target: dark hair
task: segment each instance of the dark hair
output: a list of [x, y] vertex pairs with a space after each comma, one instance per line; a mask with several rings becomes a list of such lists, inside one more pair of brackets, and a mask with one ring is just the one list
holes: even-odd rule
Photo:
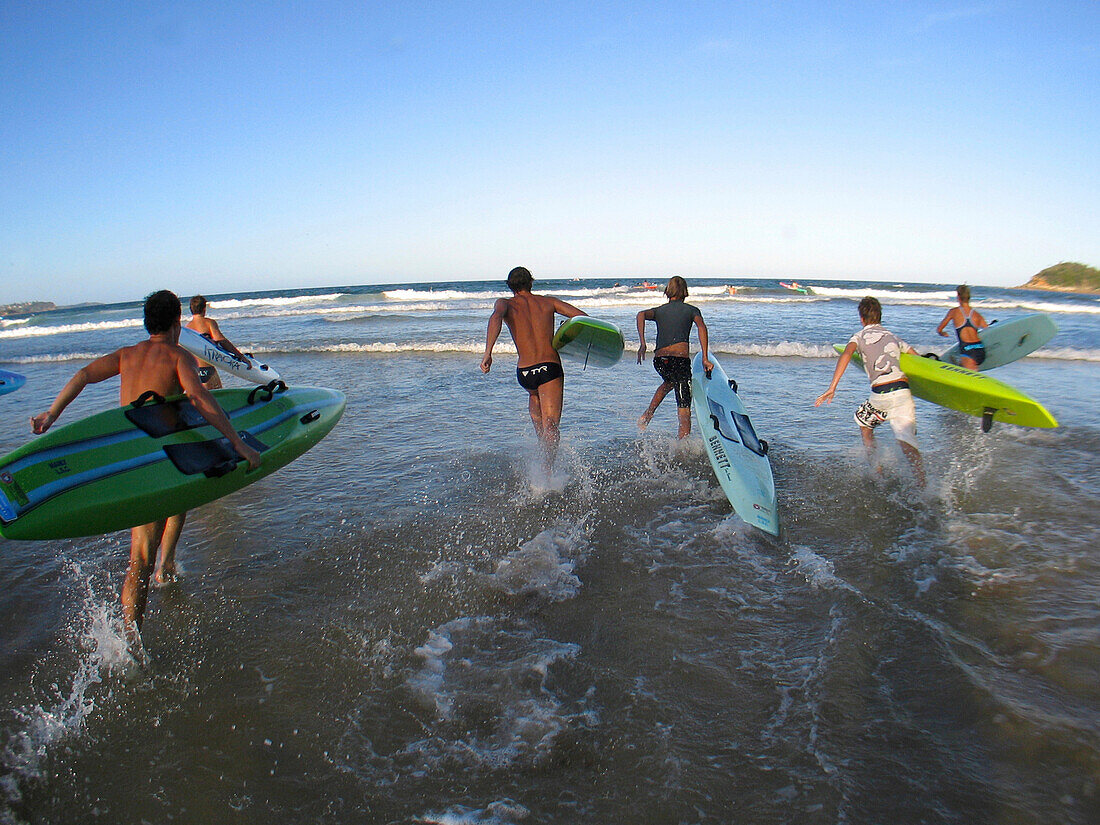
[[688, 289], [687, 284], [684, 278], [680, 276], [672, 276], [669, 280], [664, 291], [665, 296], [670, 300], [680, 300], [685, 299], [688, 295]]
[[172, 292], [168, 290], [161, 290], [150, 294], [146, 297], [144, 307], [144, 326], [150, 335], [167, 332], [181, 317], [181, 305], [178, 297]]
[[524, 267], [516, 267], [510, 271], [507, 280], [507, 286], [514, 292], [518, 292], [531, 289], [533, 284], [533, 278], [529, 270]]
[[858, 307], [859, 316], [863, 322], [876, 324], [881, 323], [882, 311], [881, 305], [877, 298], [871, 296], [867, 296], [860, 300]]
[[964, 284], [957, 287], [956, 294], [957, 292], [957, 297], [960, 302], [969, 303], [970, 299], [970, 290], [969, 286]]
[[190, 300], [190, 310], [192, 314], [200, 314], [204, 313], [207, 305], [207, 302], [204, 296], [200, 295], [195, 295]]

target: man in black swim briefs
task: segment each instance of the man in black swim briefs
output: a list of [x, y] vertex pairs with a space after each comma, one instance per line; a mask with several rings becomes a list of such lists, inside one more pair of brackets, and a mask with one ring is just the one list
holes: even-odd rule
[[560, 363], [545, 362], [529, 367], [517, 367], [517, 380], [521, 387], [531, 392], [537, 390], [539, 386], [559, 378], [564, 378], [564, 373]]
[[708, 357], [708, 333], [700, 311], [695, 306], [685, 303], [688, 292], [686, 280], [679, 276], [672, 276], [664, 290], [669, 302], [656, 308], [640, 311], [636, 317], [639, 336], [638, 364], [642, 363], [646, 350], [645, 321], [655, 321], [657, 325], [657, 338], [653, 361], [654, 369], [664, 381], [656, 390], [648, 408], [639, 420], [639, 429], [645, 430], [661, 402], [670, 391], [675, 391], [679, 428], [678, 436], [681, 440], [690, 433], [691, 379], [692, 375], [689, 345], [690, 332], [693, 324], [697, 327], [705, 370], [714, 368]]
[[552, 468], [560, 439], [559, 427], [562, 409], [564, 377], [559, 356], [552, 344], [555, 316], [559, 314], [569, 318], [587, 313], [554, 297], [532, 294], [533, 278], [525, 267], [517, 267], [508, 274], [507, 283], [514, 296], [498, 299], [488, 323], [486, 346], [481, 365], [482, 372], [489, 373], [492, 363], [492, 351], [503, 326], [507, 324], [518, 353], [517, 381], [529, 394], [529, 413], [542, 447], [545, 467], [548, 475]]

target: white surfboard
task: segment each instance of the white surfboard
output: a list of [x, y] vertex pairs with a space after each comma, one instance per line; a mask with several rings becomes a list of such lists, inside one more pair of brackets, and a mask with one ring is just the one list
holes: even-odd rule
[[205, 363], [228, 372], [244, 380], [261, 385], [265, 385], [274, 380], [280, 380], [280, 375], [273, 368], [250, 357], [243, 361], [204, 336], [189, 328], [182, 327], [178, 344]]
[[[1005, 322], [995, 322], [978, 332], [979, 338], [985, 346], [986, 358], [978, 368], [979, 371], [984, 371], [1013, 362], [1029, 354], [1049, 342], [1057, 332], [1057, 328], [1050, 316], [1043, 313], [1034, 313]], [[941, 360], [960, 365], [960, 347], [957, 343], [941, 356]]]
[[722, 488], [737, 514], [748, 523], [772, 535], [779, 536], [778, 513], [773, 475], [767, 453], [767, 443], [758, 438], [736, 390], [736, 384], [730, 382], [717, 360], [711, 355], [713, 369], [709, 375], [704, 371], [701, 353], [697, 353], [692, 364], [692, 399], [697, 422], [704, 441], [709, 459]]

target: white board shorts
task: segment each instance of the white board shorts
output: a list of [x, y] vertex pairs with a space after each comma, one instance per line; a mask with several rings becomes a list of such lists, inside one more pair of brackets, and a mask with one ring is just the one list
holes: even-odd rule
[[868, 401], [872, 406], [886, 413], [886, 421], [891, 427], [897, 439], [917, 448], [915, 406], [910, 389], [900, 389], [885, 393], [870, 393]]

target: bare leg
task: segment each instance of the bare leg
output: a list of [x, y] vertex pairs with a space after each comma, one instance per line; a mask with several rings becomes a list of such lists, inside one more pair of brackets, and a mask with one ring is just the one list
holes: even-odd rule
[[678, 438], [683, 439], [690, 433], [691, 427], [691, 413], [690, 408], [678, 407], [677, 411], [679, 428], [678, 433]]
[[657, 409], [664, 399], [667, 394], [673, 389], [673, 385], [668, 382], [664, 382], [657, 389], [649, 406], [639, 420], [638, 425], [639, 429], [643, 431], [646, 429]]
[[907, 442], [901, 441], [900, 444], [911, 465], [915, 477], [922, 488], [926, 485], [926, 481], [923, 469], [922, 458], [917, 448]]
[[131, 554], [121, 593], [124, 630], [128, 642], [132, 647], [140, 638], [140, 631], [146, 606], [149, 578], [153, 568], [156, 549], [159, 545], [165, 529], [164, 520], [131, 528]]
[[974, 359], [966, 356], [960, 357], [960, 366], [970, 370], [977, 371], [978, 369], [978, 364]]
[[186, 512], [167, 518], [157, 555], [153, 578], [155, 585], [163, 585], [175, 581], [177, 573], [175, 558], [176, 549], [186, 518]]
[[877, 472], [881, 473], [881, 467], [877, 465], [875, 439], [873, 429], [861, 426], [860, 430], [868, 461]]
[[537, 399], [533, 398], [531, 404], [533, 421], [535, 408], [537, 405], [541, 419], [541, 426], [536, 422], [536, 427], [543, 447], [545, 464], [548, 476], [552, 469], [560, 441], [560, 420], [562, 411], [564, 378], [558, 378], [538, 386], [537, 391]]

